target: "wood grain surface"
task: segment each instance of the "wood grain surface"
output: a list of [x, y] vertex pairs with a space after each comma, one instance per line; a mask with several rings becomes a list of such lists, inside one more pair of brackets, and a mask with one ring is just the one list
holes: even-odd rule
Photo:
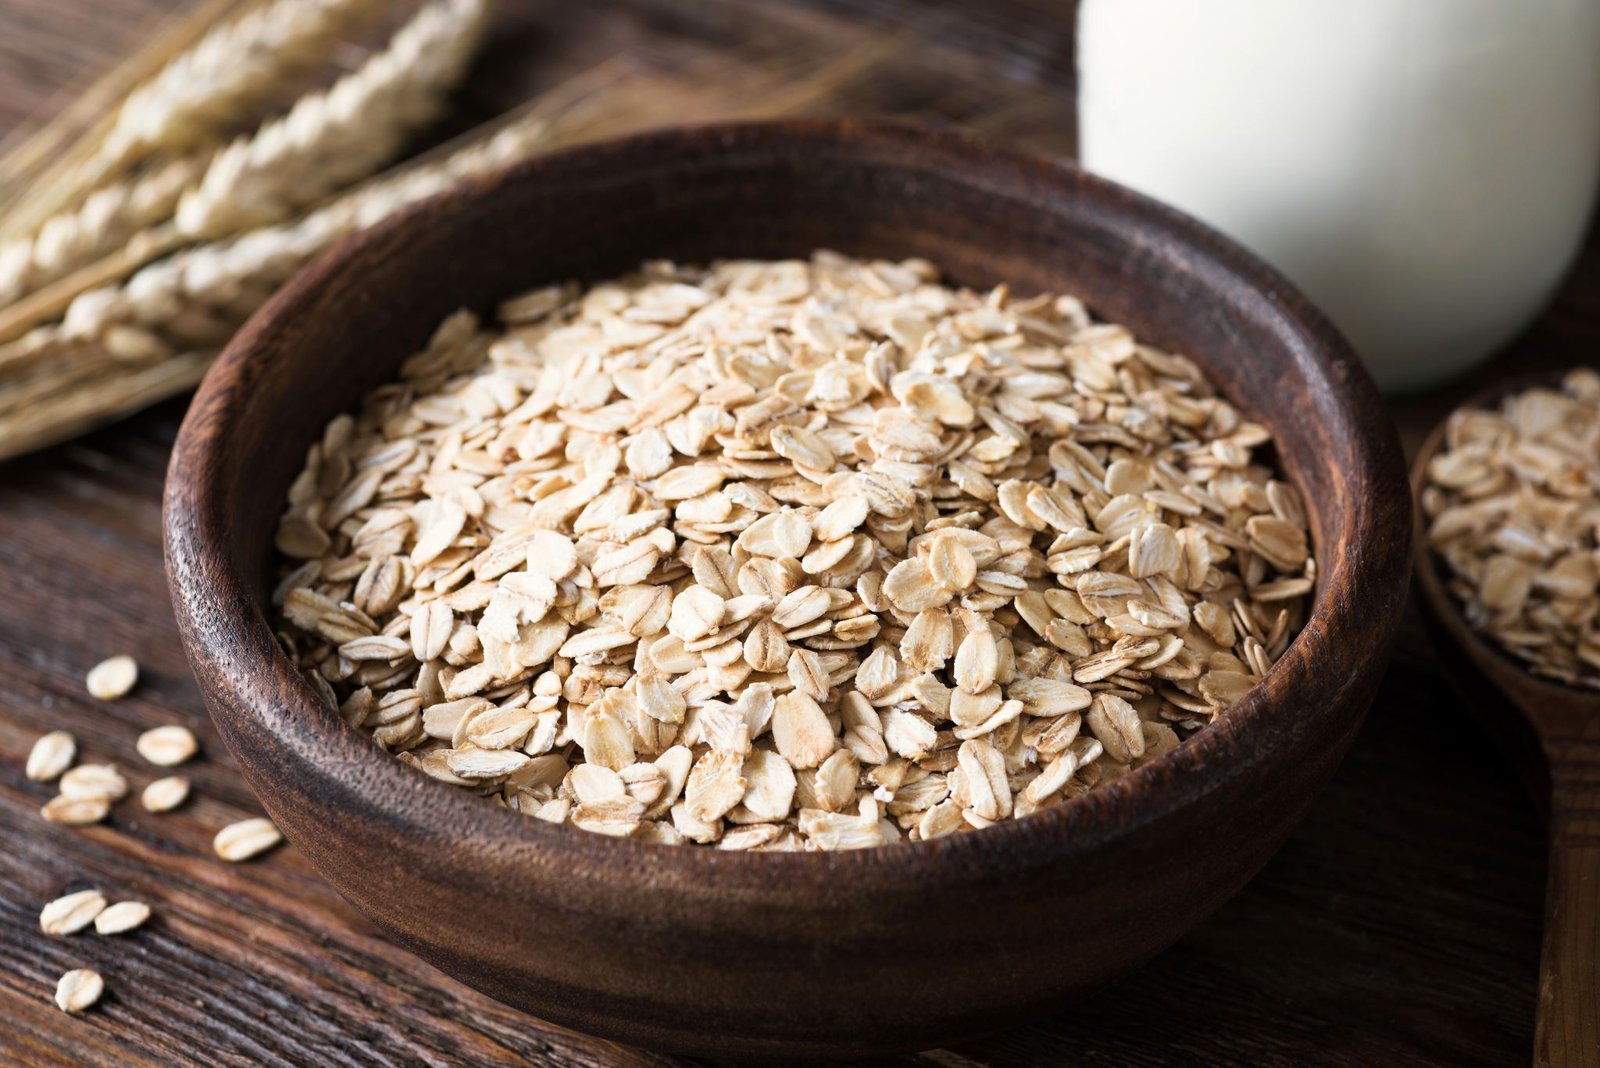
[[[210, 855], [210, 836], [228, 821], [259, 812], [212, 732], [178, 646], [160, 563], [160, 478], [184, 405], [178, 400], [77, 442], [0, 467], [0, 1026], [0, 1063], [29, 1065], [686, 1064], [564, 1032], [475, 995], [384, 940], [287, 848], [246, 866], [224, 866]], [[1367, 724], [1325, 795], [1257, 880], [1179, 944], [1098, 994], [999, 1035], [896, 1062], [921, 1065], [1162, 1064], [1492, 1065], [1528, 1063], [1532, 1047], [1546, 850], [1539, 815], [1496, 736], [1476, 721], [1504, 713], [1489, 696], [1461, 690], [1414, 612]], [[1070, 19], [1052, 5], [1018, 0], [963, 6], [898, 0], [806, 4], [629, 2], [587, 5], [506, 2], [502, 22], [462, 111], [490, 112], [617, 51], [660, 65], [754, 44], [773, 52], [792, 40], [854, 42], [874, 33], [911, 41], [910, 56], [874, 84], [821, 110], [907, 113], [965, 123], [1026, 146], [1061, 152], [1072, 144]], [[0, 0], [0, 135], [115, 60], [169, 3], [158, 0]], [[154, 776], [132, 752], [138, 731], [168, 721], [193, 726], [207, 751], [191, 769], [198, 799], [175, 813], [154, 817], [125, 801], [105, 826], [77, 831], [43, 823], [36, 810], [52, 791], [24, 780], [21, 765], [35, 736], [57, 726], [76, 733], [88, 758], [119, 762], [138, 788]], [[1555, 305], [1491, 367], [1461, 386], [1392, 406], [1412, 447], [1455, 400], [1494, 373], [1593, 361], [1600, 348], [1600, 243], [1594, 239]], [[154, 904], [158, 918], [131, 936], [49, 939], [37, 931], [38, 908], [63, 892], [89, 885]], [[139, 657], [147, 678], [129, 699], [107, 705], [86, 697], [81, 675], [96, 659], [123, 650]], [[75, 965], [99, 968], [110, 990], [97, 1011], [69, 1019], [50, 1002], [55, 977]]]

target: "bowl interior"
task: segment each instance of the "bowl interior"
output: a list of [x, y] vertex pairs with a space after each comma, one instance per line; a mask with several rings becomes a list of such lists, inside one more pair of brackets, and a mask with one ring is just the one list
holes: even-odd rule
[[[241, 670], [287, 669], [266, 623], [273, 557], [271, 538], [287, 487], [325, 423], [391, 374], [447, 314], [463, 307], [490, 312], [496, 300], [545, 282], [612, 277], [651, 257], [700, 262], [716, 258], [804, 256], [820, 246], [862, 256], [926, 257], [953, 283], [986, 287], [1005, 280], [1019, 293], [1049, 290], [1079, 295], [1097, 316], [1125, 324], [1142, 340], [1192, 357], [1229, 397], [1274, 432], [1284, 469], [1306, 498], [1319, 565], [1317, 599], [1308, 626], [1266, 680], [1210, 728], [1147, 768], [1024, 822], [1070, 820], [1087, 838], [1153, 815], [1208, 787], [1202, 765], [1249, 764], [1258, 751], [1237, 741], [1271, 705], [1314, 690], [1313, 659], [1330, 644], [1367, 645], [1346, 667], [1370, 667], [1379, 660], [1404, 594], [1408, 509], [1398, 448], [1370, 382], [1331, 326], [1272, 271], [1186, 217], [1067, 166], [989, 148], [964, 138], [895, 127], [843, 123], [789, 123], [664, 132], [547, 157], [466, 185], [350, 241], [286, 287], [244, 330], [213, 372], [190, 414], [168, 486], [174, 529], [191, 518], [189, 548], [217, 557], [222, 596], [213, 610], [246, 618], [249, 639], [230, 661]], [[296, 714], [338, 725], [303, 685], [281, 693]], [[182, 561], [174, 553], [174, 590], [183, 596]], [[1013, 829], [998, 827], [972, 837], [998, 840]], [[1277, 729], [1294, 735], [1298, 716], [1283, 718]]]

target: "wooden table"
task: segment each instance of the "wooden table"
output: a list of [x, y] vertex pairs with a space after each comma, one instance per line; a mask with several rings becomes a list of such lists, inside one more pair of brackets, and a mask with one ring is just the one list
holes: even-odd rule
[[[208, 845], [216, 828], [258, 810], [210, 728], [177, 642], [162, 574], [159, 505], [166, 456], [185, 405], [175, 400], [91, 437], [0, 467], [0, 1064], [62, 1065], [686, 1064], [572, 1034], [500, 1007], [397, 949], [327, 887], [291, 847], [245, 867], [216, 862]], [[1538, 815], [1504, 754], [1475, 723], [1473, 699], [1456, 692], [1413, 612], [1380, 695], [1348, 761], [1292, 839], [1245, 891], [1158, 960], [1082, 1002], [1042, 1016], [1026, 1028], [899, 1060], [906, 1064], [1522, 1065], [1531, 1048], [1545, 857]], [[1071, 18], [1043, 0], [993, 0], [983, 5], [817, 0], [807, 4], [639, 1], [591, 5], [509, 1], [461, 112], [493, 112], [615, 51], [665, 68], [736, 48], [763, 58], [800, 45], [825, 51], [876, 39], [894, 42], [894, 60], [819, 109], [893, 112], [966, 123], [1049, 152], [1072, 145]], [[11, 128], [129, 48], [152, 17], [182, 0], [0, 0], [0, 133]], [[36, 813], [51, 789], [24, 781], [22, 763], [35, 736], [58, 726], [78, 735], [89, 759], [117, 761], [140, 787], [153, 776], [132, 753], [139, 731], [169, 721], [192, 726], [206, 752], [191, 768], [198, 800], [175, 813], [154, 817], [127, 801], [105, 825], [77, 831], [44, 823]], [[1555, 305], [1484, 374], [1592, 360], [1600, 347], [1600, 241], [1593, 240]], [[46, 900], [87, 885], [154, 903], [158, 919], [131, 937], [52, 939], [39, 934], [36, 914]], [[129, 699], [101, 704], [84, 694], [82, 672], [100, 657], [125, 650], [138, 656], [146, 679]], [[56, 976], [80, 964], [101, 970], [110, 991], [97, 1011], [73, 1020], [50, 1003]], [[1393, 406], [1409, 446], [1471, 384]]]

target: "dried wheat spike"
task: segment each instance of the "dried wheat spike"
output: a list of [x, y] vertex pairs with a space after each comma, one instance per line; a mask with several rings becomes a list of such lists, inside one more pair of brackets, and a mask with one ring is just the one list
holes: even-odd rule
[[173, 159], [138, 176], [94, 191], [76, 208], [51, 217], [34, 234], [0, 245], [0, 305], [8, 304], [123, 247], [142, 232], [170, 218], [183, 192], [200, 177], [203, 162], [196, 156]]
[[378, 169], [398, 152], [409, 133], [439, 115], [446, 93], [459, 81], [486, 27], [488, 8], [486, 0], [440, 0], [421, 9], [393, 38], [388, 47], [326, 91], [302, 98], [289, 114], [229, 146], [213, 159], [198, 187], [185, 194], [176, 217], [180, 231], [195, 238], [212, 238], [275, 222]]
[[[138, 362], [220, 346], [252, 311], [293, 272], [332, 243], [448, 186], [451, 182], [526, 155], [547, 142], [549, 125], [541, 120], [507, 128], [483, 144], [469, 146], [440, 161], [355, 190], [294, 223], [255, 230], [230, 240], [191, 248], [145, 267], [124, 284], [88, 291], [74, 301], [61, 324], [35, 332], [32, 343], [48, 353], [53, 341], [63, 352], [76, 342], [99, 341], [119, 360]], [[9, 346], [0, 346], [0, 370], [6, 369]]]
[[459, 179], [487, 171], [549, 147], [557, 133], [548, 118], [527, 117], [439, 159], [363, 185], [299, 221], [250, 232], [230, 240], [194, 247], [147, 266], [126, 283], [90, 291], [76, 300], [64, 322], [41, 327], [14, 342], [0, 345], [0, 458], [18, 455], [68, 438], [194, 386], [217, 351], [241, 322], [298, 268], [339, 239], [438, 192]]
[[[337, 241], [461, 180], [562, 145], [658, 122], [682, 110], [684, 100], [657, 81], [642, 82], [633, 92], [617, 88], [620, 75], [603, 65], [545, 94], [495, 129], [481, 129], [418, 160], [364, 182], [300, 218], [185, 249], [146, 266], [129, 279], [80, 293], [63, 318], [0, 346], [0, 460], [56, 443], [193, 387], [212, 358], [242, 321], [299, 267]], [[795, 78], [821, 92], [860, 66], [861, 56], [850, 56], [809, 75], [788, 71], [766, 83], [746, 87], [738, 115], [779, 114], [797, 104]]]
[[174, 58], [157, 76], [131, 94], [119, 110], [111, 130], [88, 166], [84, 183], [90, 188], [157, 152], [187, 150], [217, 139], [250, 107], [282, 90], [283, 83], [323, 64], [346, 28], [370, 6], [369, 0], [273, 0], [214, 30], [189, 50]]

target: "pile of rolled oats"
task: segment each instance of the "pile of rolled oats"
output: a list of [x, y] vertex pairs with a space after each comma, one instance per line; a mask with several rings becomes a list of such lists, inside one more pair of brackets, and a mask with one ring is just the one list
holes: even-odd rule
[[1566, 684], [1600, 689], [1600, 395], [1600, 373], [1582, 368], [1566, 375], [1559, 389], [1533, 388], [1506, 398], [1499, 411], [1463, 409], [1451, 414], [1440, 451], [1430, 462], [1421, 502], [1429, 522], [1428, 543], [1449, 568], [1448, 587], [1461, 604], [1466, 621], [1539, 674]]
[[1168, 751], [1250, 689], [1301, 626], [1315, 575], [1301, 499], [1256, 453], [1269, 436], [1219, 397], [1189, 360], [1141, 345], [1121, 326], [1093, 323], [1075, 298], [947, 289], [927, 262], [862, 262], [823, 251], [809, 261], [725, 262], [704, 270], [657, 262], [618, 282], [539, 289], [502, 305], [494, 329], [460, 312], [353, 416], [332, 421], [291, 490], [276, 545], [290, 559], [276, 593], [289, 652], [344, 718], [422, 772], [535, 816], [613, 835], [745, 849], [840, 849], [950, 834], [1056, 805]]

